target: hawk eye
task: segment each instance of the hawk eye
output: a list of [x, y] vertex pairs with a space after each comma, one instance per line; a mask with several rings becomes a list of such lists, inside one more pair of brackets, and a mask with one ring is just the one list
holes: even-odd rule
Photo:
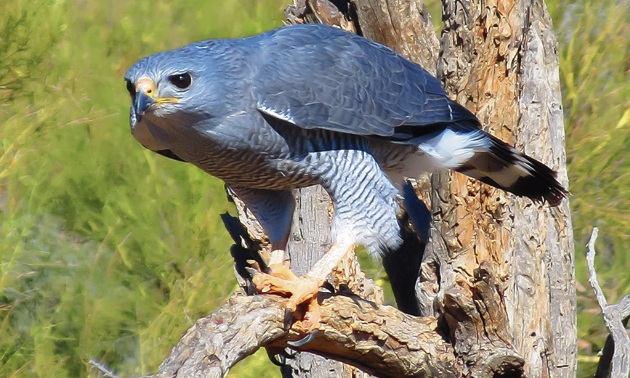
[[132, 80], [126, 80], [126, 87], [129, 93], [132, 97], [135, 95], [136, 91], [135, 92], [135, 87], [131, 81]]
[[192, 82], [192, 78], [190, 74], [188, 73], [184, 73], [180, 74], [177, 74], [169, 76], [168, 80], [179, 89], [184, 89], [188, 88], [191, 84]]

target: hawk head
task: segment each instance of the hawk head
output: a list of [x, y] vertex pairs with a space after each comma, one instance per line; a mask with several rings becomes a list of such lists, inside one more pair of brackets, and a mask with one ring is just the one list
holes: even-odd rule
[[221, 67], [226, 65], [221, 63], [223, 54], [217, 53], [211, 40], [186, 46], [175, 50], [158, 53], [144, 58], [135, 63], [125, 74], [126, 87], [131, 97], [130, 125], [133, 136], [145, 147], [155, 151], [165, 148], [159, 134], [170, 129], [190, 127], [202, 120], [210, 120], [223, 114], [230, 101], [225, 101], [225, 86], [229, 86], [231, 81], [230, 76], [223, 73]]

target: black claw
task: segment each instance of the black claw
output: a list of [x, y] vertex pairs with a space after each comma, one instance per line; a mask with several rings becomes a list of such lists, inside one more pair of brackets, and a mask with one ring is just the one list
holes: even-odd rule
[[324, 281], [324, 282], [320, 288], [328, 290], [331, 294], [335, 294], [336, 290], [333, 284], [328, 281]]
[[339, 286], [339, 290], [337, 294], [343, 296], [350, 298], [358, 307], [362, 308], [361, 300], [362, 302], [362, 300], [359, 296], [355, 295], [353, 291], [345, 284], [340, 284]]
[[253, 282], [254, 281], [248, 280], [247, 283], [246, 292], [248, 296], [251, 296], [256, 294], [257, 292], [256, 287]]
[[290, 329], [292, 317], [292, 312], [289, 308], [285, 308], [284, 318], [283, 321], [284, 329], [286, 330]]
[[349, 296], [353, 296], [355, 295], [353, 291], [351, 290], [347, 284], [340, 284], [339, 287], [339, 294], [342, 295]]
[[[282, 349], [278, 354], [284, 357], [286, 362], [287, 359], [295, 359], [295, 352], [290, 349], [284, 348], [286, 349]], [[293, 353], [288, 353], [291, 352]]]
[[359, 297], [352, 295], [353, 296], [348, 295], [347, 297], [349, 297], [354, 303], [356, 305], [361, 309], [363, 308]]
[[284, 367], [286, 364], [286, 358], [285, 356], [286, 352], [282, 351], [280, 353], [276, 354], [272, 353], [275, 351], [271, 351], [269, 347], [268, 349], [266, 349], [268, 357], [273, 364], [280, 367]]
[[310, 342], [314, 339], [318, 332], [317, 328], [305, 337], [299, 340], [293, 341], [287, 341], [287, 344], [292, 347], [300, 347], [305, 345]]

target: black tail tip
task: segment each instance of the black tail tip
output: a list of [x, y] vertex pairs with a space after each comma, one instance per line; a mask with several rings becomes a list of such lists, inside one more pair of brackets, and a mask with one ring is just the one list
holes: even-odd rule
[[547, 166], [531, 158], [527, 157], [533, 169], [530, 172], [530, 176], [521, 177], [510, 187], [510, 191], [518, 195], [529, 197], [533, 200], [541, 201], [545, 200], [550, 206], [555, 207], [561, 204], [564, 198], [568, 196], [568, 191], [558, 182], [556, 173]]
[[518, 196], [527, 197], [535, 201], [546, 201], [550, 206], [555, 207], [561, 204], [562, 200], [568, 195], [568, 191], [556, 180], [555, 175], [550, 169], [545, 166], [546, 170], [539, 170], [536, 175], [521, 177], [509, 187], [503, 187], [490, 178], [485, 176], [479, 180], [490, 185], [504, 189]]
[[[492, 142], [490, 150], [490, 156], [500, 162], [494, 170], [489, 170], [484, 176], [491, 182], [482, 181], [513, 193], [519, 196], [523, 196], [538, 201], [546, 201], [549, 205], [554, 207], [559, 205], [568, 194], [567, 190], [558, 182], [556, 172], [543, 163], [533, 158], [522, 153], [494, 137], [490, 137]], [[495, 177], [496, 181], [489, 177], [487, 176]], [[506, 185], [500, 185], [501, 181]]]
[[548, 202], [550, 206], [554, 207], [559, 206], [563, 199], [564, 199], [569, 195], [568, 191], [561, 185], [556, 181], [557, 185], [552, 188], [544, 197], [547, 202]]

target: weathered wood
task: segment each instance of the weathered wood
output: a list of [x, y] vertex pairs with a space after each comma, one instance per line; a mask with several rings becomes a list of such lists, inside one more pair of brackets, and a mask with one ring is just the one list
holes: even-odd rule
[[402, 56], [416, 62], [422, 66], [429, 72], [435, 75], [439, 53], [439, 44], [430, 15], [424, 2], [420, 0], [354, 0], [353, 2], [356, 12], [359, 29], [364, 37], [374, 40], [391, 48]]
[[[510, 269], [505, 292], [508, 315], [513, 332], [514, 344], [529, 364], [526, 369], [528, 377], [575, 377], [577, 368], [577, 325], [573, 231], [568, 199], [555, 209], [543, 205], [531, 206], [531, 202], [520, 198], [514, 207], [514, 229], [519, 232], [511, 240], [505, 257]], [[523, 9], [527, 21], [523, 39], [523, 56], [520, 66], [518, 98], [520, 118], [515, 131], [515, 144], [518, 149], [541, 160], [557, 172], [559, 181], [569, 190], [569, 185], [566, 164], [564, 121], [559, 75], [559, 61], [557, 43], [550, 17], [543, 0], [538, 0]], [[529, 308], [537, 311], [522, 311]]]
[[[419, 182], [418, 189], [425, 200], [430, 197], [434, 218], [429, 251], [424, 256], [418, 290], [423, 318], [414, 318], [379, 303], [382, 293], [370, 280], [366, 280], [353, 256], [343, 262], [331, 278], [336, 285], [347, 282], [351, 290], [363, 298], [373, 298], [374, 306], [356, 298], [333, 296], [323, 301], [323, 326], [313, 341], [297, 350], [313, 352], [328, 357], [300, 354], [283, 373], [286, 377], [355, 377], [363, 374], [330, 358], [350, 363], [377, 376], [482, 376], [574, 377], [576, 368], [574, 268], [571, 226], [567, 200], [554, 209], [506, 194], [457, 174], [436, 174]], [[323, 22], [354, 31], [385, 44], [442, 78], [450, 95], [476, 113], [488, 131], [558, 170], [560, 182], [567, 185], [557, 54], [550, 21], [542, 0], [445, 1], [441, 56], [436, 67], [438, 44], [428, 13], [419, 0], [355, 0], [351, 1], [297, 0], [287, 12], [289, 22]], [[289, 332], [283, 329], [282, 299], [272, 296], [236, 297], [217, 312], [199, 321], [182, 340], [154, 377], [189, 376], [224, 376], [231, 365], [263, 346], [279, 348], [292, 347], [286, 341], [300, 337], [299, 322]], [[302, 275], [328, 249], [331, 208], [326, 193], [317, 186], [297, 192], [298, 204], [288, 250], [293, 270]], [[241, 220], [248, 228], [249, 235], [266, 250], [265, 238], [256, 221], [237, 200]]]
[[[481, 335], [478, 328], [450, 327], [454, 339], [474, 340], [468, 348], [459, 351], [474, 373], [479, 362], [495, 352], [486, 350], [481, 346], [500, 340], [501, 347], [512, 357], [522, 356], [525, 362], [525, 374], [530, 377], [573, 377], [576, 370], [576, 329], [572, 232], [567, 199], [557, 208], [515, 197], [457, 174], [440, 173], [433, 176], [434, 189], [433, 206], [435, 228], [427, 259], [441, 261], [440, 290], [445, 299], [454, 296], [464, 301], [461, 306], [474, 310], [475, 271], [480, 264], [494, 267], [488, 282], [500, 308], [493, 322], [480, 312], [485, 324], [494, 324]], [[542, 0], [531, 1], [517, 0], [463, 1], [444, 0], [442, 50], [438, 72], [452, 97], [472, 110], [489, 132], [550, 166], [559, 173], [559, 181], [567, 186], [564, 149], [564, 133], [558, 77], [558, 62], [555, 38], [550, 27], [551, 23]]]
[[[382, 377], [441, 377], [458, 375], [460, 369], [454, 356], [452, 348], [439, 334], [437, 320], [409, 316], [389, 306], [380, 306], [357, 297], [331, 296], [323, 300], [321, 308], [323, 322], [313, 340], [300, 349], [341, 360]], [[199, 319], [174, 348], [169, 356], [161, 365], [158, 373], [144, 378], [225, 377], [234, 364], [253, 353], [262, 346], [281, 348], [289, 347], [288, 341], [304, 338], [303, 331], [294, 325], [290, 330], [284, 330], [283, 315], [287, 300], [273, 295], [244, 296], [237, 293], [222, 308], [203, 318]]]
[[[435, 72], [439, 46], [428, 11], [420, 0], [373, 1], [354, 1], [344, 8], [342, 2], [333, 2], [326, 0], [296, 0], [285, 11], [288, 23], [318, 22], [336, 26], [351, 32], [359, 32], [366, 37], [388, 45], [404, 56], [413, 57], [427, 66], [430, 72]], [[297, 192], [298, 203], [293, 224], [293, 234], [289, 247], [292, 268], [298, 274], [303, 274], [318, 260], [329, 245], [330, 217], [332, 210], [327, 194], [320, 188], [307, 188]], [[361, 376], [360, 372], [349, 369], [338, 362], [298, 353], [294, 359], [287, 362], [287, 368], [282, 369], [284, 377], [297, 377], [310, 378], [336, 376], [340, 377]], [[356, 293], [367, 295], [372, 289], [365, 290], [364, 285], [374, 289], [374, 284], [369, 280], [356, 286], [350, 276], [345, 276], [346, 280], [350, 279], [350, 288]], [[419, 192], [424, 193], [425, 203], [429, 200], [430, 186], [429, 175], [418, 179]], [[420, 246], [416, 241], [405, 244], [412, 248]], [[425, 303], [425, 307], [431, 307], [432, 303]], [[383, 296], [379, 289], [378, 295]], [[372, 300], [377, 299], [369, 295]]]
[[[317, 186], [296, 190], [296, 196], [297, 201], [293, 221], [292, 232], [287, 249], [292, 270], [299, 275], [305, 274], [323, 255], [331, 246], [330, 232], [332, 216], [332, 206], [329, 196], [322, 187]], [[336, 360], [305, 352], [294, 353], [293, 358], [286, 360], [286, 365], [280, 369], [283, 377], [297, 377], [310, 378], [323, 377], [349, 377], [366, 378], [370, 376], [353, 367]], [[373, 300], [377, 303], [382, 303], [383, 297], [382, 290], [361, 272], [356, 256], [353, 254], [345, 260], [331, 277], [335, 282], [345, 282], [353, 292], [364, 298]]]
[[[596, 373], [594, 378], [606, 378], [610, 375], [610, 371], [615, 351], [615, 344], [612, 332], [607, 338], [604, 346], [601, 351]], [[619, 303], [621, 304], [620, 315], [622, 319], [622, 324], [625, 329], [630, 321], [630, 294], [627, 294]]]
[[610, 333], [614, 345], [612, 355], [608, 360], [601, 361], [598, 367], [596, 377], [607, 376], [609, 371], [611, 378], [628, 378], [630, 371], [630, 338], [626, 329], [627, 319], [630, 315], [630, 295], [626, 295], [619, 303], [610, 305], [608, 304], [604, 294], [598, 282], [594, 259], [596, 254], [595, 245], [598, 233], [598, 228], [593, 228], [587, 247], [587, 253], [586, 258], [589, 278], [589, 282], [596, 296], [597, 301], [602, 311], [605, 323]]

